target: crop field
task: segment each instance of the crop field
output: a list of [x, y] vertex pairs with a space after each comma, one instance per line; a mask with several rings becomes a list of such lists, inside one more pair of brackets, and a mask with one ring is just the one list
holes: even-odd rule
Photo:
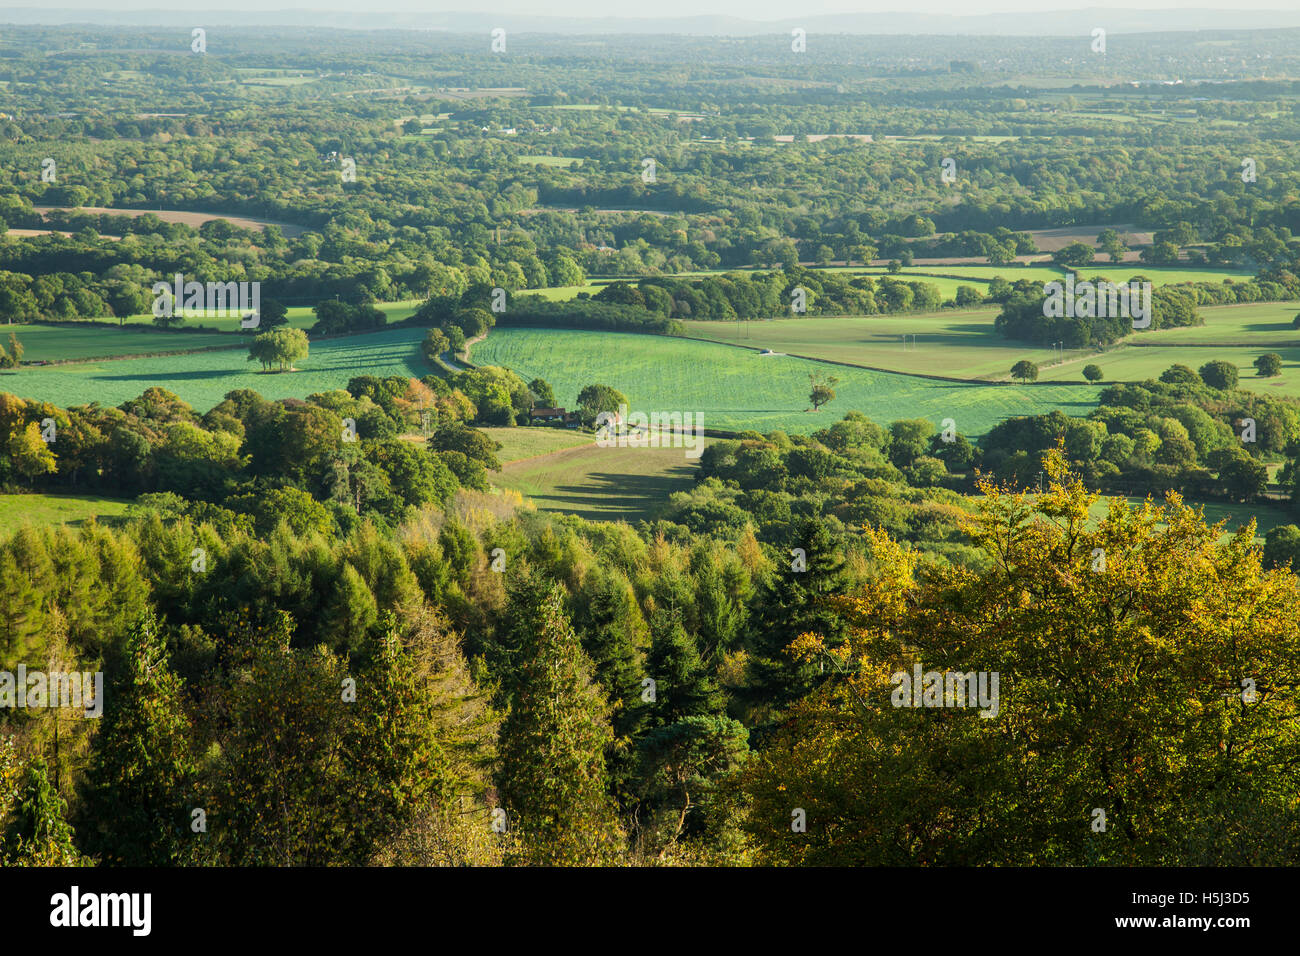
[[[992, 323], [997, 310], [988, 308], [966, 311], [883, 316], [819, 317], [747, 322], [686, 321], [689, 336], [802, 356], [905, 373], [994, 380], [1006, 378], [1012, 365], [1023, 358], [1044, 365], [1054, 360], [1052, 350], [1011, 341], [995, 333]], [[1093, 354], [1091, 350], [1065, 351], [1066, 358]], [[1082, 379], [1076, 369], [1063, 380]]]
[[[1236, 362], [1253, 387], [1300, 395], [1300, 380], [1295, 380], [1294, 356], [1287, 351], [1300, 348], [1300, 332], [1291, 327], [1298, 303], [1270, 303], [1201, 308], [1206, 325], [1139, 333], [1123, 345], [1102, 354], [1091, 348], [1059, 352], [1002, 338], [993, 328], [996, 308], [886, 316], [820, 317], [747, 322], [686, 321], [690, 337], [899, 372], [973, 379], [1005, 380], [1013, 363], [1024, 358], [1039, 364], [1041, 381], [1084, 383], [1082, 368], [1091, 362], [1099, 365], [1107, 375], [1103, 381], [1139, 381], [1157, 376], [1172, 364], [1186, 364], [1196, 368], [1213, 359], [1224, 358]], [[1283, 375], [1272, 380], [1256, 379], [1252, 361], [1268, 350], [1280, 353], [1285, 361]]]
[[92, 495], [83, 496], [56, 494], [1, 494], [0, 499], [0, 537], [6, 538], [21, 527], [30, 525], [36, 527], [53, 524], [78, 524], [90, 518], [111, 519], [122, 516], [131, 501]]
[[[1020, 386], [938, 381], [914, 376], [833, 365], [785, 355], [766, 356], [722, 344], [619, 333], [527, 329], [496, 329], [473, 349], [474, 362], [509, 367], [527, 379], [540, 376], [550, 382], [560, 403], [571, 408], [581, 387], [595, 382], [613, 386], [626, 394], [635, 411], [698, 411], [706, 428], [807, 433], [828, 425], [854, 409], [882, 423], [905, 418], [927, 418], [938, 424], [945, 416], [954, 418], [963, 434], [980, 435], [1006, 417], [1043, 413], [1058, 408], [1079, 416], [1095, 407], [1095, 388], [1065, 385]], [[836, 400], [817, 412], [808, 411], [809, 375], [838, 377]]]
[[298, 364], [298, 372], [266, 373], [240, 349], [138, 359], [124, 359], [19, 369], [0, 374], [0, 390], [66, 407], [96, 401], [103, 405], [117, 405], [155, 385], [170, 390], [201, 412], [218, 404], [229, 390], [248, 388], [268, 398], [303, 397], [313, 393], [344, 387], [350, 378], [361, 374], [420, 377], [432, 371], [417, 349], [424, 330], [407, 328], [328, 340], [312, 344], [309, 356]]
[[1106, 225], [1097, 225], [1087, 226], [1081, 225], [1044, 229], [1035, 229], [1021, 230], [1029, 233], [1040, 250], [1047, 253], [1054, 252], [1072, 243], [1082, 241], [1094, 246], [1100, 233], [1107, 228], [1113, 228], [1122, 235], [1129, 237], [1128, 241], [1130, 245], [1135, 243], [1148, 244], [1152, 241], [1152, 234], [1135, 228], [1132, 223], [1114, 223]]
[[[1053, 367], [1040, 369], [1039, 381], [1082, 381], [1082, 367], [1090, 362], [1101, 367], [1105, 375], [1101, 385], [1111, 382], [1130, 382], [1156, 378], [1171, 365], [1180, 364], [1196, 369], [1213, 360], [1228, 360], [1238, 366], [1241, 388], [1260, 393], [1300, 397], [1300, 346], [1288, 348], [1272, 348], [1152, 346], [1127, 345], [1080, 360]], [[1283, 358], [1282, 374], [1272, 378], [1260, 378], [1252, 364], [1256, 357], [1267, 352], [1275, 352]]]
[[120, 329], [88, 325], [22, 325], [0, 326], [0, 343], [7, 343], [9, 334], [13, 332], [24, 349], [24, 361], [57, 361], [204, 348], [226, 345], [239, 345], [239, 339], [204, 333], [168, 332], [136, 327]]
[[[239, 228], [260, 230], [269, 225], [278, 226], [286, 237], [291, 238], [298, 236], [305, 230], [300, 226], [280, 221], [242, 215], [213, 213], [203, 211], [164, 209], [138, 209], [109, 207], [86, 206], [66, 210], [92, 214], [107, 214], [134, 217], [152, 215], [165, 222], [178, 222], [197, 228], [209, 221], [224, 219]], [[65, 207], [34, 205], [34, 210], [42, 215]]]
[[[250, 335], [260, 330], [244, 330], [240, 328], [241, 317], [237, 315], [219, 316], [188, 316], [181, 328], [213, 328], [223, 331], [247, 331]], [[390, 323], [400, 321], [412, 315], [422, 304], [422, 300], [406, 300], [396, 302], [376, 303], [374, 307], [384, 312]], [[316, 318], [311, 306], [294, 306], [287, 309], [286, 319], [291, 327], [307, 329], [316, 323]], [[125, 321], [129, 324], [154, 325], [154, 316], [148, 313], [127, 317]]]
[[601, 447], [589, 442], [582, 446], [506, 465], [500, 473], [489, 473], [489, 480], [496, 486], [517, 491], [534, 502], [540, 510], [575, 514], [589, 520], [634, 521], [651, 518], [663, 509], [672, 493], [687, 490], [692, 486], [698, 459], [687, 458], [682, 448], [631, 448]]
[[1292, 321], [1300, 310], [1300, 302], [1282, 302], [1202, 307], [1198, 310], [1205, 320], [1204, 326], [1164, 329], [1145, 332], [1134, 338], [1143, 345], [1153, 344], [1186, 346], [1203, 345], [1218, 345], [1250, 347], [1300, 345], [1300, 331], [1292, 327]]

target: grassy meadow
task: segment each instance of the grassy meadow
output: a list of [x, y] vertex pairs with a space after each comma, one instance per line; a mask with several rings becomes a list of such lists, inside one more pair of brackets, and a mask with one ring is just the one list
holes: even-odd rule
[[[938, 423], [945, 417], [954, 417], [960, 432], [979, 436], [1003, 418], [1062, 409], [1071, 414], [1085, 414], [1096, 405], [1094, 388], [1065, 385], [1029, 386], [938, 381], [909, 375], [832, 365], [786, 355], [762, 356], [753, 351], [716, 343], [620, 333], [497, 328], [473, 348], [473, 362], [509, 367], [527, 379], [540, 376], [551, 384], [561, 405], [572, 407], [581, 388], [594, 382], [610, 385], [625, 393], [635, 409], [645, 411], [689, 411], [701, 413], [704, 428], [808, 433], [830, 424], [852, 409], [881, 422], [922, 417]], [[816, 412], [809, 411], [809, 375], [838, 377], [836, 400]]]
[[297, 372], [262, 372], [242, 349], [23, 368], [0, 373], [0, 389], [23, 397], [47, 401], [65, 407], [96, 401], [103, 405], [118, 405], [154, 385], [172, 391], [201, 412], [218, 404], [229, 390], [249, 388], [268, 398], [304, 397], [312, 393], [345, 387], [350, 378], [360, 375], [420, 377], [433, 371], [418, 351], [423, 329], [406, 328], [313, 342], [308, 358], [299, 362]]
[[6, 537], [24, 526], [38, 527], [55, 524], [78, 524], [89, 519], [114, 519], [123, 515], [130, 501], [93, 495], [33, 494], [0, 494], [0, 537]]
[[633, 521], [651, 518], [663, 509], [672, 493], [689, 489], [693, 485], [698, 459], [687, 458], [682, 448], [615, 448], [598, 446], [589, 441], [581, 446], [505, 465], [501, 473], [490, 473], [489, 479], [495, 486], [515, 490], [534, 502], [540, 510], [575, 514], [590, 520]]

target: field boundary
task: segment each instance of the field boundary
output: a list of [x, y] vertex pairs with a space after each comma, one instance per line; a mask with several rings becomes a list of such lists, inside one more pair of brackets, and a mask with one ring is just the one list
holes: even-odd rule
[[216, 345], [196, 348], [139, 353], [120, 354], [109, 356], [46, 360], [35, 362], [22, 362], [21, 367], [34, 369], [43, 367], [106, 362], [135, 359], [175, 356], [241, 349], [244, 345]]
[[[249, 340], [241, 338], [241, 342], [191, 348], [76, 358], [23, 362], [20, 367], [32, 369], [58, 365], [91, 363], [198, 354], [209, 352], [245, 349], [249, 348]], [[312, 337], [309, 342], [314, 343], [382, 333], [408, 327], [397, 323], [391, 323], [382, 328], [352, 331]], [[142, 325], [140, 333], [157, 332], [164, 334], [182, 334], [188, 332], [226, 336], [244, 335], [244, 333], [223, 330], [193, 329], [162, 330]], [[46, 325], [58, 327], [93, 325], [97, 327], [118, 330], [131, 326], [120, 327], [111, 323], [74, 321], [65, 323], [43, 322], [26, 323], [26, 325]]]
[[[1092, 383], [1082, 382], [1054, 382], [1050, 381], [1021, 383], [998, 379], [979, 379], [963, 378], [926, 373], [909, 372], [886, 368], [853, 363], [787, 352], [779, 354], [804, 360], [895, 375], [901, 375], [956, 384], [990, 386], [1049, 385], [1061, 385], [1087, 387], [1094, 387]], [[761, 353], [764, 349], [754, 346], [750, 346], [693, 336], [675, 336], [671, 338], [684, 339], [728, 346]]]
[[1294, 348], [1300, 344], [1300, 339], [1284, 342], [1263, 342], [1243, 344], [1215, 342], [1172, 342], [1168, 343], [1156, 342], [1147, 342], [1143, 343], [1133, 342], [1128, 344], [1134, 347], [1147, 348], [1207, 348], [1220, 349], [1285, 348]]

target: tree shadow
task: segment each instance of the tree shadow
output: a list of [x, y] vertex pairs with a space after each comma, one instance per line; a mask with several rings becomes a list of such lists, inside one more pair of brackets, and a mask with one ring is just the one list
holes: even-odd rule
[[672, 493], [689, 489], [693, 484], [695, 464], [682, 464], [652, 475], [603, 472], [591, 472], [583, 483], [558, 485], [549, 493], [527, 495], [545, 509], [574, 514], [587, 520], [618, 520], [633, 521], [651, 518], [662, 511]]

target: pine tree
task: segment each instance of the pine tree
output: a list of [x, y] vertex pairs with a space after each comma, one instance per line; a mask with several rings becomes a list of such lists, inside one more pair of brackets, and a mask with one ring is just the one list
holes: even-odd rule
[[830, 598], [847, 593], [850, 581], [845, 569], [844, 548], [819, 521], [810, 519], [802, 523], [794, 545], [804, 551], [806, 570], [795, 570], [789, 562], [778, 568], [761, 595], [756, 619], [749, 629], [750, 683], [736, 696], [754, 712], [766, 714], [768, 723], [776, 722], [788, 704], [802, 697], [829, 675], [822, 664], [798, 660], [786, 650], [802, 633], [819, 634], [828, 647], [837, 646], [843, 639], [844, 625], [840, 614], [831, 604]]
[[613, 728], [618, 736], [633, 734], [643, 717], [638, 706], [644, 672], [639, 645], [646, 628], [630, 584], [621, 573], [597, 566], [586, 576], [573, 600], [573, 624], [581, 635], [584, 648], [593, 660], [596, 676], [611, 704]]
[[510, 591], [509, 612], [524, 643], [519, 650], [519, 668], [510, 712], [502, 727], [500, 787], [508, 818], [523, 836], [522, 860], [539, 865], [597, 865], [613, 861], [622, 850], [623, 837], [610, 796], [605, 751], [612, 739], [607, 703], [591, 678], [592, 666], [563, 610], [563, 597], [560, 588], [524, 571]]
[[161, 866], [177, 862], [182, 842], [189, 833], [189, 797], [196, 768], [190, 752], [191, 724], [183, 706], [183, 682], [170, 670], [167, 651], [156, 619], [151, 612], [138, 620], [127, 637], [125, 652], [126, 673], [120, 683], [112, 689], [92, 757], [83, 828], [105, 863], [132, 866]]
[[[421, 755], [412, 759], [410, 746], [394, 764], [404, 769], [402, 825], [383, 843], [372, 862], [378, 865], [432, 866], [471, 865], [500, 865], [509, 838], [491, 830], [489, 792], [499, 721], [473, 679], [460, 649], [458, 636], [441, 614], [426, 606], [401, 619], [400, 646], [386, 653], [381, 666], [389, 673], [361, 698], [364, 708], [394, 714], [415, 714], [415, 718], [398, 721], [387, 717], [375, 722], [386, 740], [416, 740]], [[382, 738], [366, 745], [388, 763], [386, 744]], [[390, 618], [384, 622], [388, 640], [398, 639]], [[368, 813], [367, 802], [358, 805]]]
[[341, 572], [335, 584], [324, 619], [327, 623], [325, 630], [334, 647], [351, 647], [364, 637], [367, 630], [375, 624], [378, 618], [378, 606], [374, 595], [367, 583], [349, 561], [344, 563]]
[[711, 678], [702, 662], [696, 642], [682, 625], [680, 612], [660, 608], [651, 616], [652, 644], [647, 664], [650, 676], [655, 682], [655, 702], [650, 709], [652, 726], [664, 726], [688, 717], [718, 715], [725, 710], [726, 702], [715, 681]]
[[8, 670], [12, 664], [27, 659], [31, 650], [29, 646], [42, 631], [45, 617], [40, 594], [27, 574], [20, 570], [12, 554], [7, 550], [0, 554], [0, 661]]

